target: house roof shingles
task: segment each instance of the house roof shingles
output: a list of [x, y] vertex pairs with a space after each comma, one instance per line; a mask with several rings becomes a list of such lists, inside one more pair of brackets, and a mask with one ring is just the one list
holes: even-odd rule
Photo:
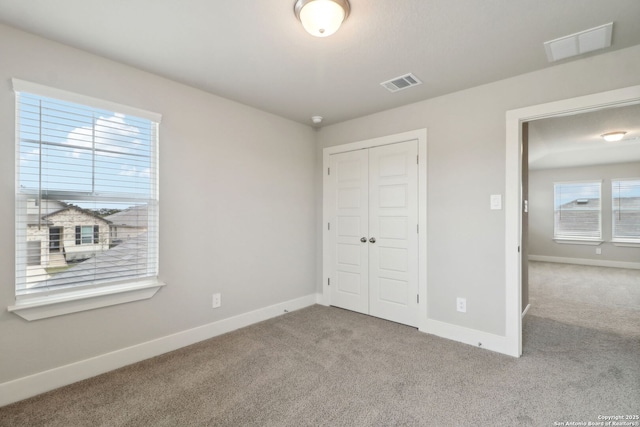
[[103, 217], [115, 226], [142, 227], [146, 227], [148, 223], [148, 209], [147, 205], [142, 205], [129, 208], [111, 215]]
[[48, 280], [41, 283], [34, 287], [62, 286], [82, 282], [98, 283], [116, 279], [140, 278], [146, 276], [147, 268], [146, 264], [148, 249], [148, 233], [142, 233], [106, 251], [98, 252], [95, 256], [76, 265], [63, 272], [55, 274]]

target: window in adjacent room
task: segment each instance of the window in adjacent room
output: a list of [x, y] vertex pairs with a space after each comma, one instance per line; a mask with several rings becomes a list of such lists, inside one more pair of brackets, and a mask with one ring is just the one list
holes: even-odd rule
[[634, 179], [622, 179], [612, 180], [612, 237], [613, 241], [621, 242], [640, 243], [640, 178]]
[[[152, 113], [14, 79], [17, 118], [16, 127], [16, 300], [26, 301], [37, 297], [40, 305], [42, 298], [64, 295], [67, 301], [73, 292], [83, 292], [81, 298], [111, 292], [127, 292], [157, 281], [158, 263], [158, 175], [157, 160], [159, 115]], [[117, 239], [112, 239], [111, 227], [127, 230]]]
[[554, 238], [560, 240], [573, 240], [598, 241], [602, 239], [601, 222], [601, 182], [597, 181], [586, 182], [554, 183]]

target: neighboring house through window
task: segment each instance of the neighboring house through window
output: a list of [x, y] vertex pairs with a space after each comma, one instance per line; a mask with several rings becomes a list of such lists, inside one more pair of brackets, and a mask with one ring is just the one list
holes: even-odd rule
[[[85, 287], [93, 288], [157, 280], [158, 260], [158, 217], [157, 134], [160, 115], [14, 79], [17, 118], [16, 225], [16, 298], [48, 295], [53, 291], [67, 291]], [[107, 218], [119, 213], [117, 225]], [[116, 227], [127, 229], [128, 233], [118, 233]], [[134, 224], [126, 223], [135, 217]]]
[[586, 182], [554, 183], [554, 238], [558, 240], [571, 240], [598, 241], [602, 240], [601, 217], [601, 181], [596, 181]]
[[39, 266], [41, 263], [41, 241], [39, 240], [27, 241], [27, 266]]

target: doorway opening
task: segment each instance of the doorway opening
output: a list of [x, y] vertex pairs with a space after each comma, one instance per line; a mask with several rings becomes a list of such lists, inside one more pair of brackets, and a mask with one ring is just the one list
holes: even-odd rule
[[[532, 316], [577, 327], [616, 333], [633, 333], [640, 329], [637, 311], [640, 307], [640, 289], [636, 286], [640, 278], [640, 134], [640, 105], [616, 106], [579, 114], [551, 117], [523, 123], [522, 197], [525, 203], [522, 214], [522, 307], [532, 307], [523, 320]], [[606, 142], [601, 135], [615, 129], [624, 129], [627, 133], [625, 138], [615, 143]], [[523, 345], [526, 352], [528, 344], [526, 340]]]
[[524, 203], [522, 195], [522, 124], [528, 122], [545, 118], [568, 116], [610, 108], [640, 103], [640, 85], [621, 89], [508, 111], [506, 117], [506, 181], [505, 204], [505, 268], [506, 290], [506, 335], [508, 346], [508, 354], [518, 357], [522, 354], [522, 319], [523, 315], [522, 260], [522, 226]]

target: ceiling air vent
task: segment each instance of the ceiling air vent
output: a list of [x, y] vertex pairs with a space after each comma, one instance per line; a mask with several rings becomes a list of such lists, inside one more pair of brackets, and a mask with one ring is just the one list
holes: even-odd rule
[[413, 74], [410, 73], [405, 75], [398, 77], [392, 79], [381, 83], [381, 85], [391, 92], [395, 92], [412, 87], [423, 83]]
[[603, 25], [543, 43], [544, 45], [548, 60], [552, 62], [583, 54], [592, 51], [606, 48], [611, 46], [612, 30], [613, 22]]

